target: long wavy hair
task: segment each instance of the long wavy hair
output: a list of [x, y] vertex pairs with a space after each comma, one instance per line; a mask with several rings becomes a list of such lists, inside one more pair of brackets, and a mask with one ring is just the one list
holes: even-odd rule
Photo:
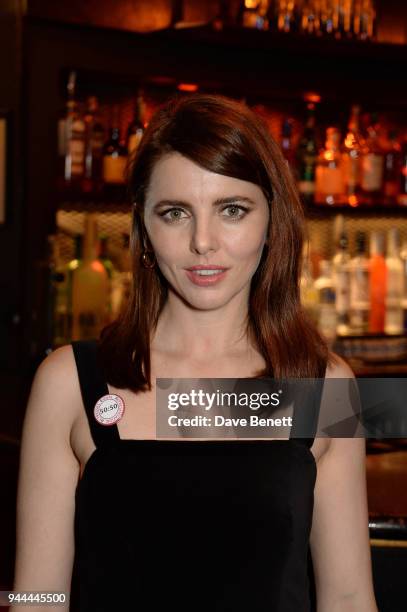
[[208, 171], [254, 183], [261, 188], [269, 204], [270, 219], [268, 237], [258, 268], [252, 278], [246, 332], [265, 359], [266, 367], [255, 376], [274, 376], [278, 378], [324, 378], [328, 360], [336, 361], [325, 341], [301, 305], [299, 288], [303, 241], [305, 237], [305, 218], [294, 180], [280, 149], [261, 119], [244, 104], [220, 95], [206, 94], [174, 96], [155, 112], [128, 167], [128, 185], [133, 204], [132, 230], [130, 240], [133, 280], [129, 299], [119, 316], [103, 329], [98, 344], [98, 354], [107, 381], [116, 387], [130, 389], [135, 392], [151, 390], [151, 374], [150, 341], [168, 294], [167, 282], [157, 266], [149, 270], [142, 264], [141, 255], [145, 249], [151, 250], [143, 218], [146, 194], [154, 165], [166, 154], [176, 151]]

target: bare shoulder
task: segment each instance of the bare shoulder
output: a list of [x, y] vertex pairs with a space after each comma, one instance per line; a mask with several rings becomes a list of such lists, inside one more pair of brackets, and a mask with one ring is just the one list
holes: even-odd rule
[[[338, 354], [331, 351], [330, 352], [325, 374], [325, 379], [335, 379], [354, 378], [355, 376], [353, 371], [347, 362]], [[328, 451], [332, 452], [332, 449], [347, 443], [340, 441], [346, 439], [340, 439], [328, 437], [324, 438], [320, 438], [316, 441], [321, 445], [320, 453], [320, 457], [326, 455]], [[329, 410], [327, 410], [327, 403], [329, 406], [329, 395], [324, 387], [324, 393], [321, 402], [320, 418], [319, 423], [319, 427], [322, 431], [325, 426], [325, 421], [327, 418], [327, 423], [331, 423], [329, 414]]]
[[353, 371], [347, 362], [340, 356], [336, 353], [330, 351], [330, 357], [327, 364], [325, 378], [354, 378], [355, 376]]
[[73, 423], [77, 416], [80, 405], [80, 391], [72, 345], [65, 345], [53, 351], [43, 360], [37, 369], [32, 385], [26, 413], [26, 421], [31, 419], [57, 427], [69, 437]]

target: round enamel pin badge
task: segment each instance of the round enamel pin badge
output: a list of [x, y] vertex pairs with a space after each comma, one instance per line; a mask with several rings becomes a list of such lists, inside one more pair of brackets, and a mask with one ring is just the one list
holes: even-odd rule
[[124, 401], [120, 396], [113, 394], [109, 394], [101, 397], [94, 406], [94, 415], [97, 421], [102, 425], [113, 425], [121, 419], [124, 413]]

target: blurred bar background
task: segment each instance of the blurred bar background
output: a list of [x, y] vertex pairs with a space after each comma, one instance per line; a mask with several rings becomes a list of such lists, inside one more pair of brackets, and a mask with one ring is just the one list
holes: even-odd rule
[[[0, 5], [0, 251], [2, 262], [0, 316], [2, 408], [0, 434], [2, 501], [0, 528], [0, 590], [11, 588], [14, 559], [15, 497], [21, 427], [32, 378], [38, 365], [51, 350], [75, 339], [96, 337], [102, 327], [117, 315], [128, 297], [131, 278], [129, 247], [131, 206], [124, 182], [125, 167], [157, 106], [175, 92], [218, 92], [243, 101], [262, 117], [280, 145], [297, 182], [306, 213], [308, 238], [304, 247], [301, 286], [302, 303], [334, 349], [347, 360], [358, 377], [404, 377], [407, 372], [407, 2], [391, 0], [87, 0], [5, 0]], [[407, 442], [403, 439], [366, 441], [370, 528], [376, 594], [380, 612], [405, 610], [407, 595], [402, 576], [407, 562]]]

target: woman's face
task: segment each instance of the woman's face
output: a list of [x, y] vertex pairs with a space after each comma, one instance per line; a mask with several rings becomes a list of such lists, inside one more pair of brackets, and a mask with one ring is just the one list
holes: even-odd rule
[[[217, 174], [202, 168], [178, 153], [171, 153], [160, 159], [154, 167], [146, 197], [144, 221], [146, 228], [159, 268], [173, 290], [194, 308], [209, 310], [221, 307], [237, 295], [248, 298], [250, 290], [250, 281], [258, 266], [267, 236], [269, 214], [268, 203], [260, 187], [250, 182]], [[225, 269], [219, 274], [202, 276], [188, 269], [194, 266], [208, 266]]]

